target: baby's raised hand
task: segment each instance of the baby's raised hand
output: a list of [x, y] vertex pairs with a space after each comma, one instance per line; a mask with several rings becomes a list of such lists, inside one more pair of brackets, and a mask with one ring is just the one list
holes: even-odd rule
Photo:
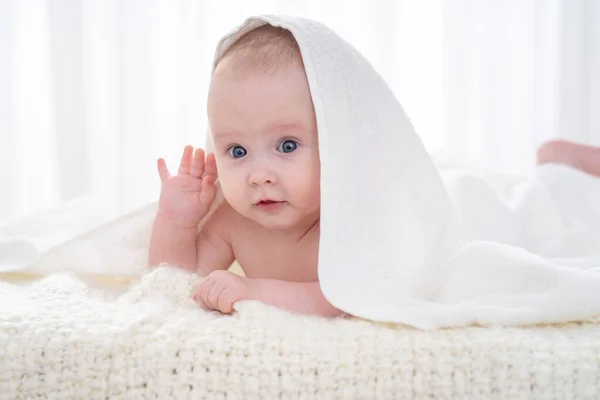
[[257, 282], [252, 280], [235, 274], [225, 270], [218, 270], [212, 272], [201, 281], [195, 288], [193, 292], [193, 298], [203, 309], [219, 311], [223, 313], [229, 314], [233, 312], [233, 306], [236, 302], [244, 300], [260, 300], [260, 289]]
[[161, 181], [161, 191], [159, 201], [159, 214], [184, 228], [196, 227], [208, 212], [216, 196], [216, 190], [215, 181], [217, 177], [217, 172], [214, 154], [210, 154], [205, 158], [204, 150], [200, 148], [195, 149], [191, 146], [185, 146], [177, 175], [170, 175], [164, 159], [160, 158], [157, 163], [158, 171]]

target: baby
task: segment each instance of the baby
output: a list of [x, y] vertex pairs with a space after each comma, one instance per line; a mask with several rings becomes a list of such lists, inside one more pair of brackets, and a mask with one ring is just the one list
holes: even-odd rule
[[[335, 316], [342, 314], [325, 299], [320, 289], [317, 273], [320, 209], [320, 168], [316, 119], [304, 67], [298, 45], [290, 31], [266, 25], [245, 34], [222, 55], [214, 71], [208, 97], [208, 116], [215, 152], [206, 155], [203, 149], [186, 146], [176, 175], [171, 175], [163, 159], [158, 159], [158, 171], [162, 183], [158, 210], [153, 226], [149, 255], [150, 265], [168, 263], [199, 274], [204, 277], [194, 290], [193, 297], [202, 308], [230, 314], [236, 301], [255, 300], [293, 312], [326, 316]], [[215, 198], [217, 175], [225, 199], [198, 232], [198, 225], [207, 214]], [[242, 267], [245, 277], [227, 271], [235, 259]]]
[[[208, 116], [215, 153], [205, 155], [205, 151], [186, 146], [176, 175], [171, 175], [162, 159], [158, 159], [158, 170], [162, 184], [158, 211], [154, 221], [149, 254], [150, 265], [168, 263], [199, 274], [204, 277], [194, 290], [193, 298], [205, 309], [231, 313], [236, 302], [243, 300], [255, 300], [297, 313], [336, 316], [343, 313], [328, 302], [320, 290], [317, 271], [320, 218], [320, 167], [316, 119], [306, 75], [298, 44], [288, 30], [266, 25], [244, 34], [220, 58], [213, 73], [208, 99]], [[553, 141], [542, 146], [538, 152], [538, 163], [563, 163], [600, 177], [600, 149], [566, 142]], [[198, 233], [198, 225], [207, 216], [216, 196], [217, 171], [224, 200], [205, 222]], [[236, 260], [244, 270], [245, 278], [230, 272], [228, 268]]]

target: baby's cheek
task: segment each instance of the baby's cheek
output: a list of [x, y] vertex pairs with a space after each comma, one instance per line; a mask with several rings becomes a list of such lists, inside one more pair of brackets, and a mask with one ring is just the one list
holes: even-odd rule
[[298, 183], [298, 187], [302, 192], [303, 196], [307, 202], [311, 202], [311, 203], [320, 201], [320, 183], [319, 174], [315, 174], [313, 170], [312, 173], [299, 174], [295, 178]]
[[240, 185], [234, 182], [230, 179], [225, 178], [221, 182], [221, 188], [224, 196], [228, 202], [232, 203], [239, 203], [241, 195]]
[[224, 166], [219, 166], [219, 163], [217, 163], [217, 172], [218, 176], [219, 184], [224, 195], [227, 196], [231, 194], [231, 190], [235, 187], [235, 183], [233, 182], [232, 175], [230, 169]]
[[220, 185], [225, 199], [234, 210], [243, 215], [247, 215], [247, 209], [251, 202], [245, 190], [245, 187], [241, 181], [231, 176], [227, 176], [222, 179], [219, 177], [221, 183]]

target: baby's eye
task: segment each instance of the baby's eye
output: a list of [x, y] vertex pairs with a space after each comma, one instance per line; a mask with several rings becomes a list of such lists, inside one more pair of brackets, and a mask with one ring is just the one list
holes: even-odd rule
[[231, 157], [238, 159], [236, 158], [241, 158], [245, 156], [247, 153], [246, 149], [241, 146], [232, 146], [226, 150]]
[[281, 142], [280, 143], [277, 149], [277, 150], [284, 153], [290, 153], [296, 150], [298, 146], [297, 142], [293, 140], [285, 140]]

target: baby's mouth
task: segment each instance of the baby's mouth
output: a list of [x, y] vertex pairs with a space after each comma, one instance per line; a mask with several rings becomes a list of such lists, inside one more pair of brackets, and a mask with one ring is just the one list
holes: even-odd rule
[[277, 201], [268, 199], [264, 199], [255, 204], [255, 206], [259, 209], [263, 211], [275, 211], [279, 209], [285, 202], [286, 201]]

